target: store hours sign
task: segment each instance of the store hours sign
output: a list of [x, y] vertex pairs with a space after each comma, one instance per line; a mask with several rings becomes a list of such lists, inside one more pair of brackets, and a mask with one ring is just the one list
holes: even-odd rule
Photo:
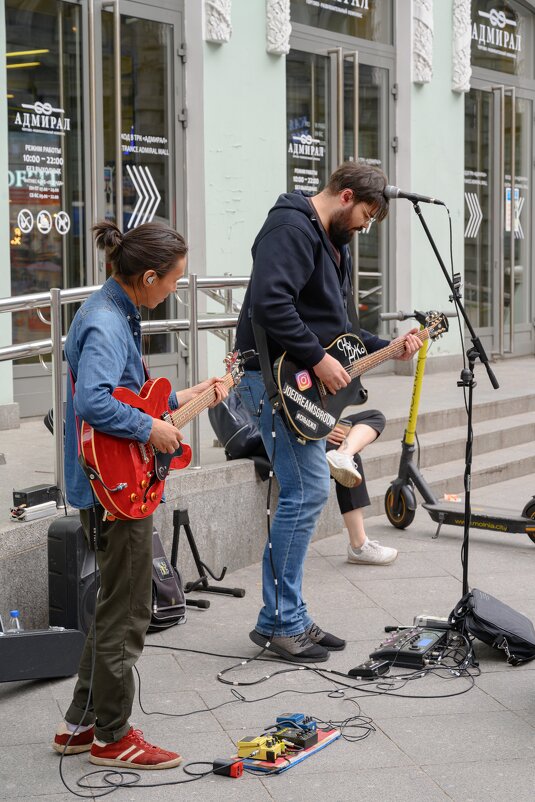
[[10, 121], [10, 161], [8, 179], [12, 203], [23, 206], [17, 217], [18, 226], [22, 234], [28, 234], [34, 227], [32, 221], [36, 221], [35, 230], [45, 237], [53, 230], [63, 236], [70, 230], [70, 219], [68, 213], [61, 208], [62, 189], [64, 182], [64, 139], [71, 132], [71, 121], [63, 109], [41, 100], [36, 100], [32, 103], [22, 103], [16, 108]]

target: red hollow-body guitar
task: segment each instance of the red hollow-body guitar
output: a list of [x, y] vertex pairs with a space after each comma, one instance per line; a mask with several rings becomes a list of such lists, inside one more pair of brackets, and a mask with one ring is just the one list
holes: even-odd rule
[[[145, 518], [154, 512], [161, 500], [169, 470], [186, 468], [191, 460], [191, 448], [183, 442], [174, 454], [161, 453], [150, 444], [106, 434], [95, 430], [83, 420], [81, 428], [81, 464], [100, 503], [111, 516], [124, 520]], [[156, 418], [165, 419], [179, 430], [212, 404], [215, 399], [214, 386], [210, 387], [177, 410], [171, 411], [167, 408], [172, 385], [165, 377], [146, 381], [138, 394], [128, 388], [118, 387], [113, 393], [113, 397]], [[234, 354], [231, 359], [227, 358], [228, 372], [221, 380], [228, 390], [238, 384], [243, 374], [241, 360]]]

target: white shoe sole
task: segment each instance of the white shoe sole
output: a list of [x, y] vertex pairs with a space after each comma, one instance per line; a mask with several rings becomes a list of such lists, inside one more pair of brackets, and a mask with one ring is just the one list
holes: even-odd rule
[[354, 564], [374, 566], [383, 566], [391, 564], [397, 558], [398, 554], [396, 553], [394, 556], [386, 560], [378, 561], [371, 561], [364, 559], [360, 559], [357, 557], [349, 556], [348, 554], [347, 560], [349, 563]]
[[337, 467], [331, 463], [327, 457], [330, 473], [333, 478], [342, 485], [349, 488], [353, 488], [359, 486], [362, 482], [362, 478], [355, 468], [355, 472], [351, 471], [350, 469]]

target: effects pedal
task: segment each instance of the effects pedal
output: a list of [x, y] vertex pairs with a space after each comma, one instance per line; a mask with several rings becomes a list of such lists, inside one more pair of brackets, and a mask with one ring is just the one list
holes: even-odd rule
[[316, 721], [302, 713], [290, 713], [288, 714], [282, 714], [276, 717], [276, 724], [282, 727], [296, 728], [303, 731], [316, 732], [317, 728]]
[[414, 627], [410, 629], [404, 629], [394, 633], [384, 641], [380, 645], [375, 651], [370, 654], [370, 659], [388, 661], [392, 666], [417, 669], [440, 661], [441, 654], [448, 641], [448, 631], [443, 629], [423, 629], [419, 627]]
[[374, 659], [370, 659], [348, 671], [348, 676], [353, 677], [357, 677], [365, 679], [372, 678], [376, 678], [387, 673], [390, 667], [390, 663], [388, 660]]
[[273, 736], [276, 740], [295, 747], [299, 749], [307, 749], [317, 744], [318, 742], [318, 735], [317, 731], [306, 731], [288, 727], [284, 727], [273, 733]]
[[272, 736], [251, 736], [240, 740], [237, 744], [239, 758], [253, 758], [257, 760], [273, 763], [286, 752], [286, 748], [284, 744], [278, 741]]

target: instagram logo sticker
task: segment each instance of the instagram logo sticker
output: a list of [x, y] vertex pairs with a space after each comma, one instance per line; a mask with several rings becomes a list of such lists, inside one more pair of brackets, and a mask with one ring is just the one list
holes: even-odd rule
[[307, 370], [303, 370], [294, 375], [295, 377], [298, 389], [302, 392], [312, 387], [312, 381], [308, 371]]

